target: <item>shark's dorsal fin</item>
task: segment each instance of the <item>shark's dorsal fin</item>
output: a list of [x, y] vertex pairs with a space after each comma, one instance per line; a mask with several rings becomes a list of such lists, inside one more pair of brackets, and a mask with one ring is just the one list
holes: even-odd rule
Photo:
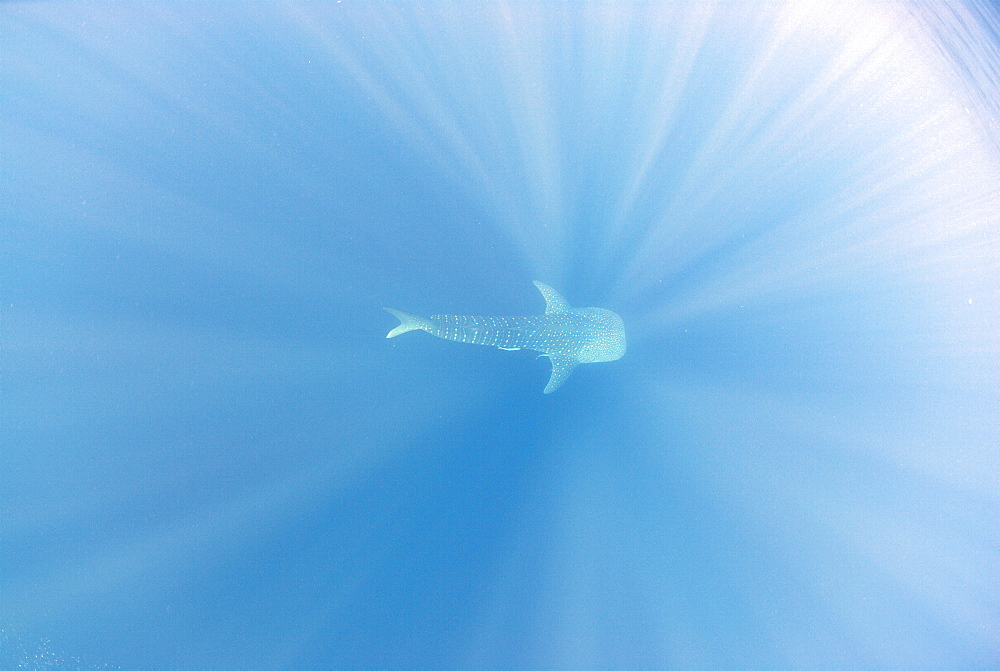
[[539, 281], [533, 281], [543, 296], [546, 302], [546, 308], [545, 313], [549, 314], [570, 311], [571, 307], [569, 304], [561, 295], [548, 285]]
[[579, 362], [575, 357], [559, 355], [548, 355], [551, 361], [552, 369], [550, 379], [542, 392], [546, 394], [551, 393], [560, 387], [568, 378]]

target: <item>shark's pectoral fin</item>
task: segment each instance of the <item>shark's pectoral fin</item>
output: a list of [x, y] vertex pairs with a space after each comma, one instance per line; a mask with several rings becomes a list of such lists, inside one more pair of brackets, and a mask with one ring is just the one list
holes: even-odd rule
[[551, 375], [549, 381], [543, 391], [543, 393], [547, 394], [551, 393], [560, 387], [568, 378], [579, 362], [575, 357], [555, 355], [548, 355], [551, 361], [552, 367]]
[[572, 309], [567, 301], [557, 292], [548, 285], [539, 281], [533, 281], [546, 301], [546, 314], [551, 314], [570, 311]]

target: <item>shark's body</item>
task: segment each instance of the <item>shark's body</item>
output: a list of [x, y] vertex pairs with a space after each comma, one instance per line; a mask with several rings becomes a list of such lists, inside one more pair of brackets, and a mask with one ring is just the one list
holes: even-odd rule
[[535, 281], [546, 302], [546, 309], [544, 315], [503, 317], [447, 315], [436, 315], [426, 318], [390, 308], [385, 309], [400, 320], [400, 324], [386, 335], [388, 339], [413, 330], [423, 330], [440, 338], [462, 342], [496, 347], [506, 350], [531, 349], [549, 357], [552, 364], [552, 373], [543, 393], [551, 393], [563, 384], [578, 364], [612, 361], [622, 358], [626, 349], [624, 326], [620, 317], [612, 311], [599, 308], [573, 308], [554, 290], [546, 284]]

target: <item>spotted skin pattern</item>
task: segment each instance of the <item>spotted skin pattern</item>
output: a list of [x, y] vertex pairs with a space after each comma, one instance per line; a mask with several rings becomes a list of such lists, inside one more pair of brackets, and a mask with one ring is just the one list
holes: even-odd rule
[[426, 318], [386, 308], [400, 320], [400, 325], [391, 331], [387, 337], [393, 337], [412, 330], [423, 330], [437, 337], [458, 342], [497, 347], [506, 350], [528, 349], [540, 352], [552, 360], [552, 375], [543, 393], [550, 393], [561, 386], [577, 364], [613, 361], [624, 356], [626, 346], [623, 321], [615, 312], [600, 308], [573, 308], [552, 288], [540, 282], [534, 282], [546, 299], [546, 314], [533, 316], [488, 316], [436, 315]]

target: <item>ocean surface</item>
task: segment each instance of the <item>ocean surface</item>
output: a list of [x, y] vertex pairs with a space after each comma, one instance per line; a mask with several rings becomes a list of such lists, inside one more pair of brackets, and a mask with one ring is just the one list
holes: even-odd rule
[[[991, 668], [1000, 662], [1000, 16], [987, 1], [689, 2], [8, 2], [0, 5], [0, 669], [655, 668]], [[559, 391], [542, 395], [551, 364], [534, 354], [444, 341], [419, 331], [386, 340], [396, 321], [383, 306], [424, 315], [537, 315], [545, 305], [532, 280], [549, 283], [575, 307], [606, 307], [623, 317], [629, 349], [620, 361], [579, 366]]]

